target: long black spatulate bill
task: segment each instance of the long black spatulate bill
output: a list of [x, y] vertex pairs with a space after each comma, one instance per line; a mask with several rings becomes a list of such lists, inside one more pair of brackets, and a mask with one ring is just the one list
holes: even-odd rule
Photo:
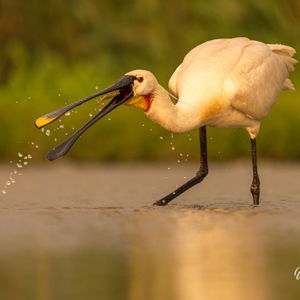
[[123, 77], [112, 85], [105, 89], [91, 95], [64, 107], [56, 110], [43, 116], [39, 118], [35, 121], [35, 124], [37, 128], [41, 128], [51, 123], [73, 108], [82, 104], [87, 101], [107, 93], [127, 87], [131, 85], [136, 78], [137, 77], [125, 75]]
[[71, 109], [85, 102], [101, 95], [106, 94], [112, 92], [116, 90], [120, 90], [114, 98], [96, 115], [91, 119], [71, 136], [59, 145], [53, 149], [47, 154], [46, 158], [51, 161], [56, 160], [60, 158], [65, 155], [80, 136], [92, 125], [103, 117], [108, 113], [135, 95], [132, 88], [134, 82], [137, 78], [134, 76], [124, 75], [122, 78], [112, 85], [105, 89], [94, 94], [84, 98], [74, 103], [52, 112], [43, 116], [36, 120], [35, 124], [39, 129], [50, 123], [54, 121], [67, 112]]
[[49, 161], [57, 160], [58, 159], [65, 155], [80, 136], [91, 126], [111, 111], [129, 99], [134, 95], [134, 92], [131, 92], [128, 96], [121, 100], [117, 99], [119, 97], [116, 97], [109, 102], [103, 109], [83, 126], [78, 130], [71, 136], [63, 142], [49, 152], [46, 157]]

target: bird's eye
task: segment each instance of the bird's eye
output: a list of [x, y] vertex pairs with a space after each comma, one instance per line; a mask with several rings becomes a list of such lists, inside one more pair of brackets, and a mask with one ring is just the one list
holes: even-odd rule
[[143, 77], [139, 77], [137, 78], [138, 82], [143, 82], [144, 78]]

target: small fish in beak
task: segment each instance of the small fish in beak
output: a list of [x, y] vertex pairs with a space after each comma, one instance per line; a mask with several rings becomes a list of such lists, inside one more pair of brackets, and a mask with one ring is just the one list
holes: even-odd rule
[[101, 106], [104, 100], [116, 97], [120, 95], [122, 93], [119, 91], [115, 92], [113, 92], [105, 95], [100, 99], [99, 103], [99, 107]]

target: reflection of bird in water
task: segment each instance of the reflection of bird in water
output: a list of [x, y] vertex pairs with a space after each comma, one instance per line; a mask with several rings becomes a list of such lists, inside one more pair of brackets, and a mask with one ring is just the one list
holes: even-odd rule
[[128, 73], [117, 82], [108, 88], [40, 118], [36, 121], [36, 125], [40, 128], [53, 121], [72, 108], [94, 97], [111, 92], [115, 90], [120, 90], [103, 110], [69, 138], [58, 146], [50, 151], [46, 157], [50, 160], [55, 160], [67, 153], [73, 144], [86, 129], [113, 109], [121, 104], [133, 106], [143, 109], [147, 117], [167, 130], [176, 133], [184, 133], [199, 128], [201, 153], [201, 164], [196, 176], [165, 197], [154, 203], [158, 205], [165, 205], [182, 193], [204, 179], [208, 172], [206, 138], [206, 126], [217, 128], [244, 128], [249, 132], [251, 139], [253, 167], [253, 181], [251, 187], [254, 205], [259, 203], [260, 184], [257, 170], [256, 147], [256, 137], [259, 131], [261, 121], [267, 114], [277, 100], [281, 90], [294, 90], [292, 83], [288, 78], [289, 72], [294, 70], [293, 64], [297, 62], [292, 56], [296, 53], [293, 48], [282, 45], [269, 45], [243, 38], [213, 40], [200, 45], [189, 52], [172, 76], [169, 82], [170, 93], [178, 100], [175, 106], [171, 100], [167, 91], [161, 87], [152, 73], [144, 70], [136, 70]]

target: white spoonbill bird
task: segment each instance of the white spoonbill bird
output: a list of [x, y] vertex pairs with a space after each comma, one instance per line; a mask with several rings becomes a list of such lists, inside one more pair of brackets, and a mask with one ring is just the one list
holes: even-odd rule
[[234, 38], [232, 39], [219, 39], [206, 42], [191, 50], [185, 57], [181, 65], [176, 69], [169, 82], [169, 89], [173, 97], [178, 101], [174, 105], [171, 100], [169, 94], [159, 83], [151, 72], [143, 70], [130, 71], [114, 84], [107, 88], [81, 100], [43, 116], [36, 120], [35, 125], [40, 128], [52, 122], [74, 107], [100, 95], [110, 93], [104, 98], [113, 98], [104, 108], [87, 123], [71, 136], [48, 153], [47, 159], [51, 161], [59, 158], [66, 154], [74, 143], [85, 130], [113, 109], [122, 104], [141, 108], [148, 118], [173, 133], [185, 133], [199, 128], [201, 161], [199, 170], [194, 177], [178, 188], [173, 192], [153, 204], [158, 205], [165, 205], [182, 193], [203, 180], [208, 173], [206, 135], [206, 126], [217, 128], [245, 128], [250, 134], [252, 150], [253, 178], [251, 189], [254, 205], [259, 205], [260, 183], [257, 168], [256, 145], [256, 137], [259, 131], [261, 120], [265, 117], [278, 98], [281, 90], [295, 90], [289, 78], [289, 72], [294, 70], [293, 66], [297, 61], [291, 57], [296, 53], [292, 47], [276, 44], [266, 44], [246, 38]]

